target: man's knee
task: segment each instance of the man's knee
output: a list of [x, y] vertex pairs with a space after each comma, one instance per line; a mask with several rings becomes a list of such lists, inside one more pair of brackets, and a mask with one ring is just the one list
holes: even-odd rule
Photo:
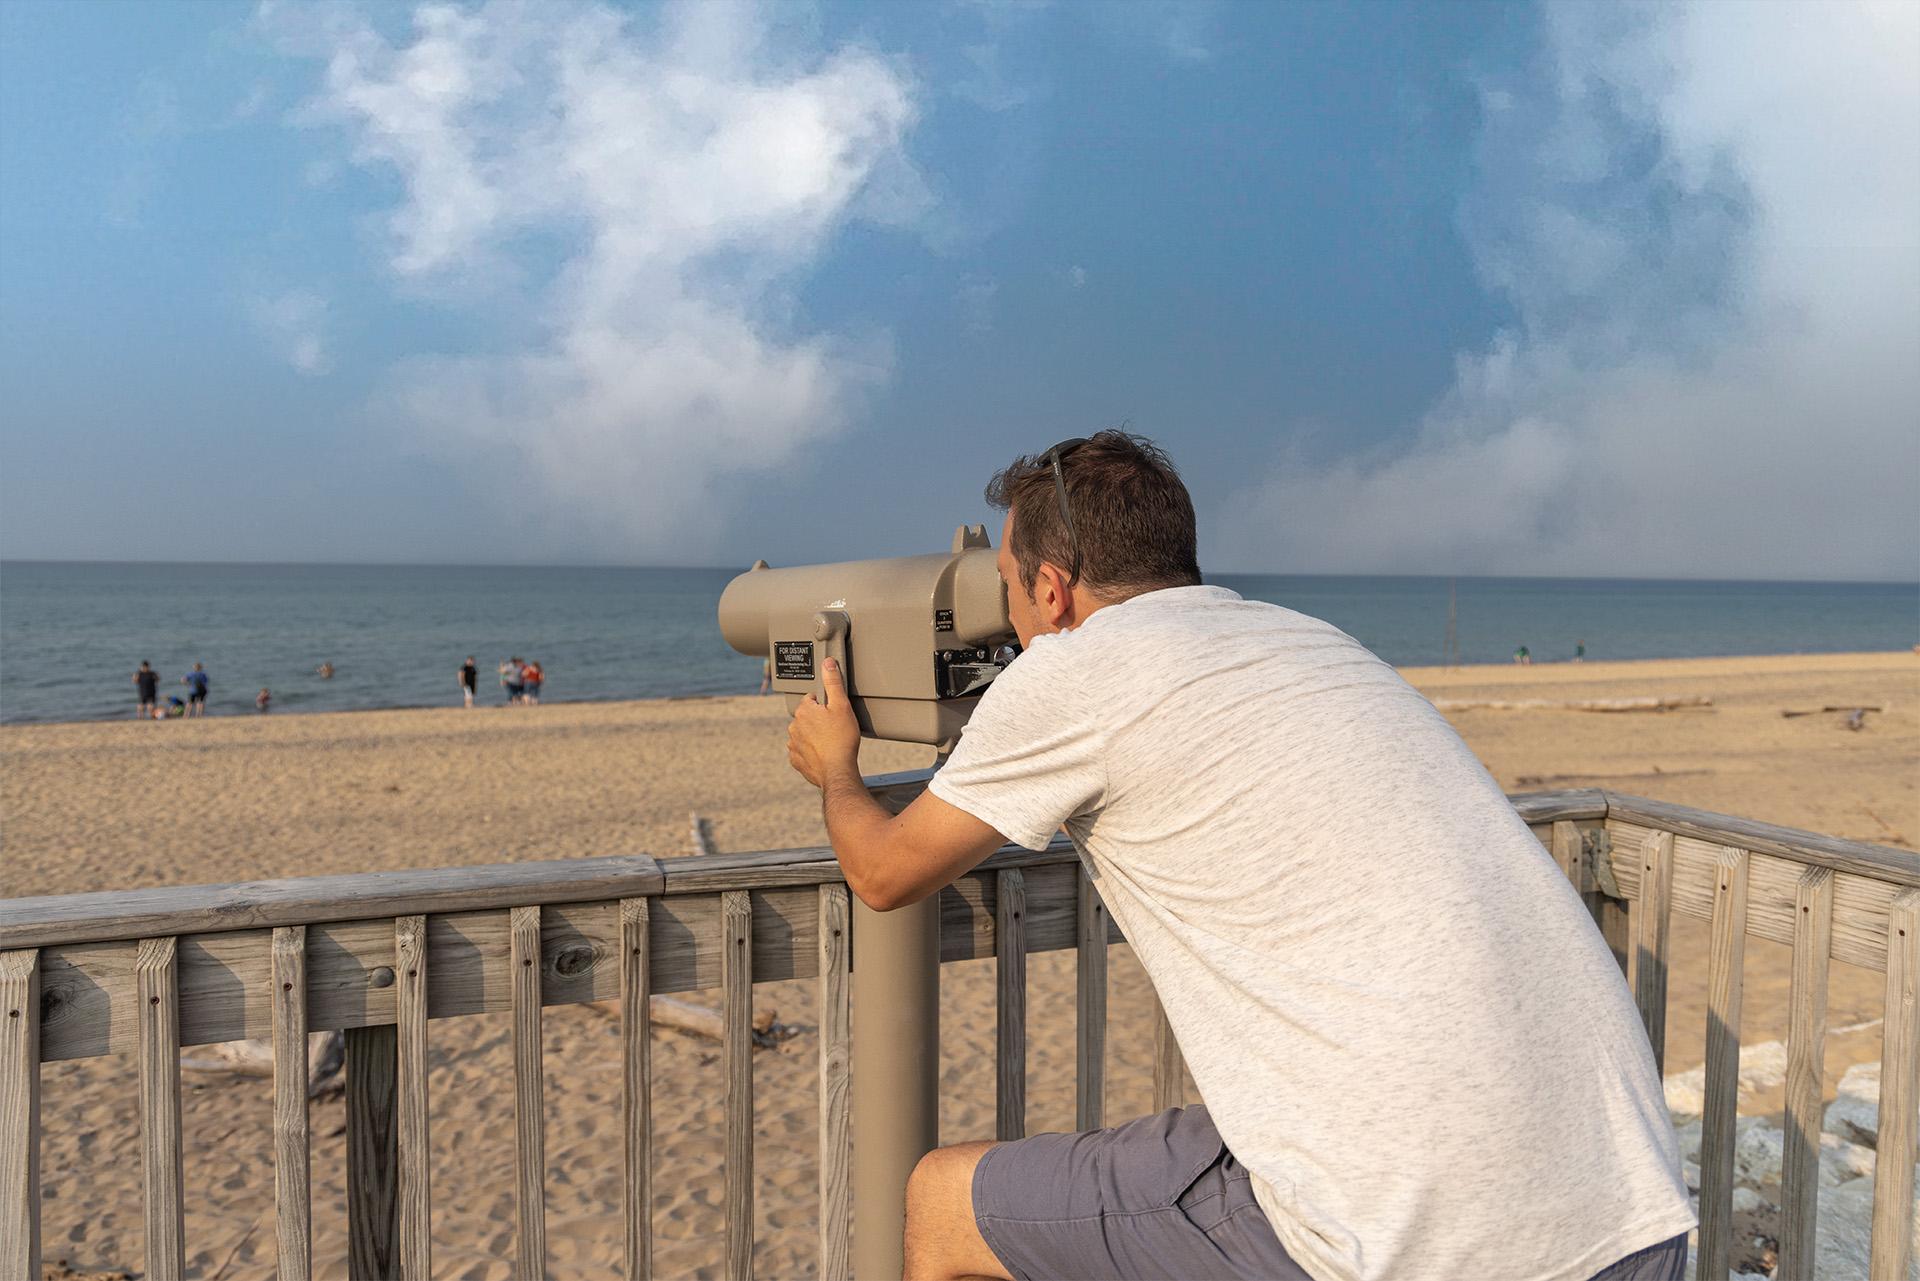
[[972, 1196], [973, 1175], [980, 1160], [993, 1143], [975, 1142], [934, 1150], [919, 1160], [909, 1179], [907, 1188], [906, 1261], [909, 1278], [1002, 1277], [1007, 1275], [979, 1232], [974, 1219]]
[[935, 1149], [921, 1158], [909, 1178], [907, 1196], [909, 1215], [918, 1212], [944, 1215], [962, 1211], [971, 1218], [971, 1188], [974, 1171], [981, 1157], [993, 1144], [989, 1142], [974, 1142]]

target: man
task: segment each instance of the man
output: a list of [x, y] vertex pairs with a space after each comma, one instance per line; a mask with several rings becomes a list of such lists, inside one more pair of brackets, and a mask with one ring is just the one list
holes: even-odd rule
[[133, 682], [136, 686], [138, 703], [138, 716], [143, 719], [154, 719], [157, 696], [157, 674], [151, 667], [149, 662], [143, 660], [133, 677]]
[[197, 716], [204, 717], [209, 685], [209, 678], [201, 663], [195, 662], [192, 671], [182, 677], [182, 683], [188, 686], [188, 694], [186, 715], [190, 717]]
[[458, 670], [458, 678], [464, 701], [464, 705], [468, 710], [473, 707], [477, 689], [477, 664], [474, 656], [468, 656]]
[[1206, 1106], [1175, 1110], [1103, 1131], [948, 1147], [924, 1157], [908, 1185], [906, 1269], [910, 1278], [1170, 1277], [1678, 1281], [1693, 1220], [1652, 1056], [1619, 972], [1576, 894], [1474, 757], [1429, 703], [1358, 643], [1326, 623], [1200, 583], [1192, 502], [1166, 456], [1146, 441], [1112, 430], [1016, 462], [989, 484], [988, 499], [1009, 511], [998, 560], [1023, 654], [987, 689], [954, 753], [921, 797], [893, 819], [861, 787], [857, 732], [837, 666], [828, 665], [825, 703], [804, 702], [790, 727], [790, 761], [822, 790], [826, 824], [849, 885], [873, 908], [890, 911], [936, 892], [1008, 840], [1037, 849], [1063, 824], [1159, 994]]

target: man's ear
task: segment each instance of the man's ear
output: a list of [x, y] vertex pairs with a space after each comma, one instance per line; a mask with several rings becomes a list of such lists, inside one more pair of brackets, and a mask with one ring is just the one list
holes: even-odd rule
[[1042, 562], [1037, 571], [1034, 595], [1035, 602], [1043, 619], [1051, 626], [1058, 626], [1071, 611], [1073, 602], [1065, 572], [1049, 562]]

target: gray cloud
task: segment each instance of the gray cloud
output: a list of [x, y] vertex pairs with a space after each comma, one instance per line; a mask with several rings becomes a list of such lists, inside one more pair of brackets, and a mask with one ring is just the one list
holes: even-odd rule
[[1545, 61], [1532, 83], [1485, 85], [1477, 187], [1463, 206], [1462, 225], [1485, 283], [1511, 300], [1519, 320], [1482, 351], [1460, 355], [1455, 385], [1402, 439], [1356, 457], [1308, 431], [1291, 435], [1265, 479], [1236, 493], [1216, 515], [1215, 559], [1225, 567], [1314, 570], [1879, 578], [1920, 576], [1920, 135], [1920, 8], [1895, 4], [1608, 6], [1568, 3], [1547, 7]]

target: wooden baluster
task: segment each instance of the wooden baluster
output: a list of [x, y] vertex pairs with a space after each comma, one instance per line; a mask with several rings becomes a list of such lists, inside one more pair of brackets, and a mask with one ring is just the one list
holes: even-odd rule
[[1002, 1142], [1025, 1138], [1027, 982], [1026, 965], [1026, 901], [1023, 873], [1016, 868], [996, 873], [995, 951], [996, 955], [996, 1138]]
[[150, 1281], [180, 1281], [185, 1265], [182, 1183], [181, 1102], [180, 1098], [177, 939], [170, 937], [141, 939], [135, 958], [143, 1167], [145, 1190], [146, 1274]]
[[752, 1052], [751, 1002], [752, 968], [751, 948], [752, 914], [748, 892], [732, 891], [722, 894], [721, 923], [721, 957], [725, 1107], [724, 1201], [726, 1222], [727, 1276], [733, 1281], [751, 1281], [753, 1275], [754, 1215]]
[[852, 1197], [851, 1192], [850, 1005], [850, 900], [845, 885], [825, 884], [819, 890], [819, 1118], [820, 1276], [823, 1281], [844, 1281], [851, 1276]]
[[1916, 1109], [1920, 1107], [1920, 890], [1907, 889], [1894, 899], [1889, 913], [1880, 1108], [1869, 1271], [1870, 1281], [1903, 1281], [1907, 1277], [1914, 1217], [1914, 1165], [1920, 1154], [1920, 1135], [1916, 1131]]
[[414, 915], [395, 919], [396, 1072], [395, 1119], [396, 1191], [394, 1272], [404, 1281], [428, 1281], [430, 1275], [431, 1165], [428, 1083], [428, 970], [426, 916]]
[[1698, 1246], [1698, 1276], [1718, 1278], [1727, 1275], [1732, 1238], [1733, 1159], [1736, 1128], [1741, 1008], [1750, 855], [1744, 850], [1722, 848], [1716, 862], [1709, 960], [1709, 1022], [1707, 1027]]
[[523, 1281], [542, 1281], [546, 1275], [546, 1239], [544, 1215], [544, 1083], [541, 1004], [542, 994], [541, 913], [539, 906], [521, 906], [510, 910], [510, 944], [512, 1039], [515, 1087], [517, 1244], [515, 1277]]
[[622, 1101], [624, 1163], [623, 1194], [624, 1275], [631, 1281], [646, 1281], [652, 1275], [651, 1206], [651, 1144], [650, 899], [641, 896], [620, 901], [621, 954], [622, 958], [620, 1008], [623, 1074]]
[[1154, 1056], [1152, 1109], [1155, 1113], [1184, 1106], [1184, 1060], [1164, 1008], [1156, 992], [1154, 996]]
[[347, 1136], [348, 1268], [353, 1281], [385, 1281], [393, 1276], [393, 1253], [396, 1206], [394, 1109], [397, 1055], [396, 1030], [394, 1024], [379, 1024], [345, 1030], [345, 1097]]
[[277, 1275], [280, 1281], [311, 1281], [311, 1234], [308, 1031], [305, 959], [306, 926], [275, 927], [271, 944], [272, 998], [272, 1042], [274, 1058], [274, 1144], [276, 1207]]
[[37, 948], [0, 953], [0, 1276], [26, 1277], [36, 1281], [41, 1277], [39, 1076], [40, 1072], [40, 963]]
[[1107, 913], [1083, 865], [1079, 868], [1076, 1051], [1076, 1128], [1083, 1131], [1102, 1128], [1104, 1112], [1104, 1058], [1106, 1031], [1107, 977]]
[[1797, 885], [1787, 1045], [1788, 1059], [1785, 1092], [1781, 1230], [1778, 1271], [1781, 1277], [1813, 1277], [1822, 1114], [1824, 1041], [1826, 1026], [1828, 976], [1832, 929], [1833, 873], [1827, 868], [1808, 868]]
[[1648, 832], [1642, 853], [1639, 895], [1630, 908], [1633, 944], [1630, 953], [1628, 983], [1645, 1026], [1657, 1069], [1664, 1072], [1664, 1038], [1667, 1002], [1674, 835], [1666, 832]]

